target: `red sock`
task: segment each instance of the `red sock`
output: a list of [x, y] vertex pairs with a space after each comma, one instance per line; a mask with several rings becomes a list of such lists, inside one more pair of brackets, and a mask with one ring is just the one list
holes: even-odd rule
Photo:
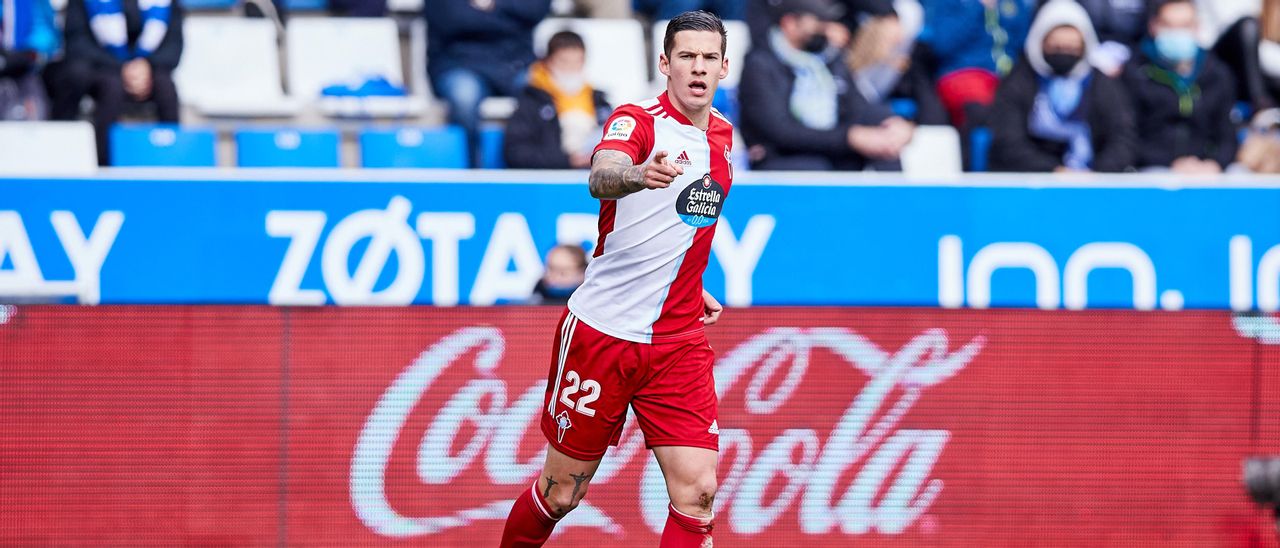
[[532, 488], [524, 490], [516, 500], [506, 522], [500, 545], [501, 548], [535, 548], [543, 546], [550, 536], [558, 520], [552, 518], [543, 500], [536, 492], [537, 483], [536, 480]]
[[699, 518], [682, 513], [669, 504], [669, 515], [660, 541], [659, 548], [710, 548], [712, 543], [713, 518]]

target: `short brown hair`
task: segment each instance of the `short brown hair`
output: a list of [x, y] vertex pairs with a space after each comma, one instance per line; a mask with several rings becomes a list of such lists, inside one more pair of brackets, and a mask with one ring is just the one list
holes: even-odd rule
[[546, 57], [550, 57], [559, 51], [566, 49], [577, 49], [585, 51], [585, 42], [579, 34], [569, 30], [564, 30], [556, 33], [549, 39], [546, 51]]
[[683, 12], [669, 21], [666, 28], [663, 42], [664, 54], [670, 57], [674, 42], [675, 34], [681, 31], [710, 31], [719, 33], [721, 37], [721, 52], [722, 58], [726, 51], [727, 32], [720, 18], [714, 14], [702, 10]]

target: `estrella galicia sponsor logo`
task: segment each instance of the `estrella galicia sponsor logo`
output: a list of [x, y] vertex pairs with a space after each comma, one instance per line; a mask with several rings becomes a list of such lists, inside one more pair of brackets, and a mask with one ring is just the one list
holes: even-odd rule
[[705, 227], [715, 223], [721, 211], [724, 195], [724, 190], [721, 184], [715, 181], [708, 173], [692, 183], [682, 191], [676, 202], [676, 211], [683, 222], [696, 228]]

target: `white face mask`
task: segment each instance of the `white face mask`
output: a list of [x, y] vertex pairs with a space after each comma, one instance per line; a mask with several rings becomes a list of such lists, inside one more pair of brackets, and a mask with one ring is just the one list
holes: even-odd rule
[[582, 72], [574, 73], [565, 73], [552, 70], [551, 75], [555, 84], [562, 92], [570, 94], [579, 92], [586, 84], [585, 76]]

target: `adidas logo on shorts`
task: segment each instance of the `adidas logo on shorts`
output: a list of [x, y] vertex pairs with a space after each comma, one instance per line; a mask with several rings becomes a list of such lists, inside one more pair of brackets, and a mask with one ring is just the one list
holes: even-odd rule
[[719, 433], [718, 425], [716, 420], [713, 420], [712, 425], [708, 428], [707, 432], [714, 435], [718, 435]]

